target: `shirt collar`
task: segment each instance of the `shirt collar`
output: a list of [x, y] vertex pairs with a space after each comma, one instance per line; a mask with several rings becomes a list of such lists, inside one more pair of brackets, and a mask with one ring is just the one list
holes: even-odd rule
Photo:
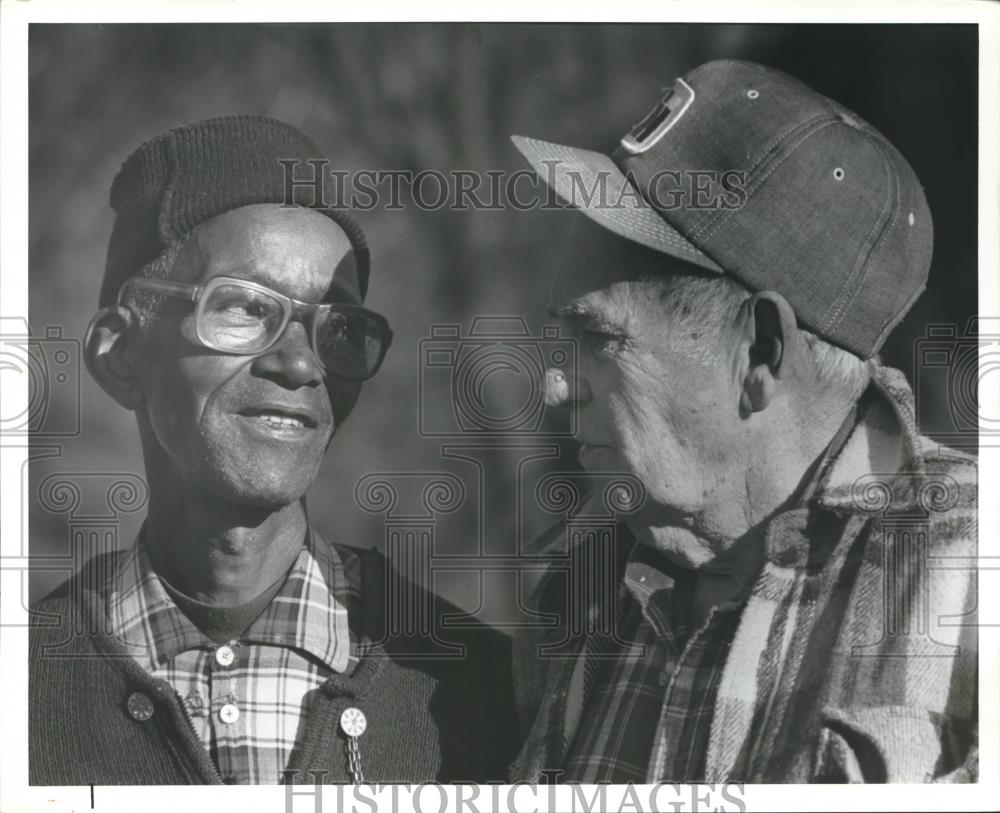
[[[337, 673], [350, 673], [357, 661], [356, 649], [350, 637], [348, 615], [351, 593], [341, 558], [333, 546], [309, 531], [305, 541], [284, 583], [268, 606], [242, 637], [242, 641], [302, 650], [326, 664]], [[176, 606], [152, 569], [141, 530], [135, 544], [123, 556], [115, 572], [108, 598], [108, 610], [113, 632], [151, 672], [186, 650], [216, 647]]]
[[862, 513], [871, 511], [870, 501], [865, 498], [865, 488], [876, 482], [883, 484], [893, 495], [893, 510], [909, 510], [915, 507], [918, 498], [912, 486], [919, 486], [926, 473], [926, 458], [945, 454], [949, 451], [919, 434], [916, 424], [913, 393], [901, 372], [892, 368], [876, 365], [857, 426], [827, 465], [813, 499], [814, 504], [840, 512]]
[[242, 637], [246, 642], [298, 648], [306, 651], [340, 673], [348, 672], [351, 665], [357, 661], [356, 656], [352, 658], [348, 618], [348, 586], [342, 561], [334, 547], [308, 533], [306, 542], [282, 587], [268, 606]]
[[927, 485], [926, 461], [932, 457], [956, 454], [921, 436], [916, 426], [913, 393], [902, 373], [892, 368], [874, 365], [870, 384], [843, 428], [825, 452], [800, 493], [800, 498], [790, 509], [776, 515], [768, 524], [766, 540], [767, 558], [781, 567], [813, 567], [821, 565], [837, 550], [842, 539], [848, 537], [870, 518], [889, 510], [895, 513], [920, 511]]
[[[626, 562], [623, 583], [624, 589], [637, 603], [643, 615], [659, 634], [668, 636], [675, 641], [687, 636], [688, 629], [685, 623], [676, 619], [673, 613], [663, 611], [662, 607], [668, 595], [678, 592], [671, 601], [676, 600], [682, 604], [693, 598], [693, 571], [680, 568], [660, 553], [645, 545], [633, 543]], [[742, 609], [749, 597], [753, 582], [748, 582], [731, 598], [715, 607], [712, 617], [718, 620], [723, 614]], [[659, 611], [652, 606], [651, 601], [658, 592], [664, 600]]]
[[641, 606], [645, 607], [652, 595], [660, 590], [672, 590], [678, 579], [684, 577], [669, 560], [647, 546], [633, 542], [625, 564], [624, 585]]

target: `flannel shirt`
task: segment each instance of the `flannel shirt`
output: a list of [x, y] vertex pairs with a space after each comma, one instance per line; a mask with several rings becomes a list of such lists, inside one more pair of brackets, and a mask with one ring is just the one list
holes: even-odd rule
[[175, 689], [193, 727], [213, 761], [223, 782], [231, 784], [276, 784], [299, 742], [314, 692], [334, 673], [350, 674], [359, 659], [348, 628], [348, 609], [358, 601], [358, 561], [351, 555], [342, 559], [333, 546], [308, 534], [303, 547], [276, 596], [238, 640], [221, 646], [207, 638], [178, 608], [153, 570], [140, 533], [136, 543], [123, 557], [105, 592], [112, 632], [151, 675], [165, 680]]
[[569, 754], [562, 780], [586, 783], [645, 783], [651, 761], [663, 763], [657, 781], [700, 781], [703, 777], [716, 691], [746, 593], [714, 609], [701, 626], [691, 634], [683, 608], [690, 605], [693, 580], [646, 546], [633, 545], [625, 572], [618, 609], [624, 645], [606, 653], [592, 640], [585, 649], [584, 708], [579, 729]]
[[[765, 562], [742, 609], [715, 694], [704, 772], [706, 782], [804, 783], [809, 782], [970, 782], [978, 777], [976, 576], [977, 534], [977, 475], [975, 458], [920, 437], [915, 424], [913, 394], [900, 371], [876, 365], [869, 390], [859, 403], [859, 420], [842, 447], [817, 471], [816, 487], [803, 502], [775, 515], [764, 530]], [[609, 523], [599, 500], [574, 512], [572, 534], [557, 526], [525, 551], [554, 563], [533, 593], [528, 610], [558, 622], [523, 627], [515, 640], [515, 691], [525, 744], [511, 768], [511, 780], [537, 782], [549, 772], [563, 770], [583, 717], [590, 622], [606, 617], [605, 603], [614, 597], [605, 591], [584, 607], [571, 589], [588, 574], [575, 572], [599, 556], [600, 533], [582, 530], [591, 519], [599, 531]], [[663, 753], [654, 753], [646, 780], [656, 782]], [[619, 523], [614, 534], [619, 541], [628, 531]]]

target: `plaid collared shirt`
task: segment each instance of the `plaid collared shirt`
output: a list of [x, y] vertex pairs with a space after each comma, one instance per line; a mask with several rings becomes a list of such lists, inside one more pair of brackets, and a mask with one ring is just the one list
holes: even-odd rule
[[625, 643], [617, 650], [591, 640], [584, 656], [584, 708], [580, 726], [569, 753], [562, 781], [588, 783], [644, 783], [648, 781], [698, 781], [703, 778], [714, 704], [719, 682], [746, 595], [714, 608], [701, 627], [691, 634], [684, 619], [691, 597], [691, 578], [673, 578], [665, 571], [670, 565], [642, 545], [635, 545], [629, 558], [618, 603], [619, 630]]
[[348, 628], [348, 607], [356, 606], [359, 563], [355, 556], [341, 556], [333, 546], [310, 533], [278, 593], [239, 640], [221, 646], [211, 641], [179, 610], [152, 569], [141, 536], [123, 556], [105, 592], [113, 633], [131, 649], [134, 657], [154, 676], [166, 680], [177, 692], [193, 726], [226, 784], [276, 784], [298, 743], [314, 691], [334, 673], [350, 673], [359, 659]]

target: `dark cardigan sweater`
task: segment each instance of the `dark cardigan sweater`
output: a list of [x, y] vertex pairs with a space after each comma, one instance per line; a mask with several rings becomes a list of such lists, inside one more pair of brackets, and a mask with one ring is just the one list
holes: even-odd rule
[[[403, 596], [427, 599], [427, 593], [395, 572], [376, 551], [354, 551], [362, 558], [362, 613], [351, 621], [352, 633], [368, 643], [352, 676], [333, 675], [318, 691], [305, 726], [302, 745], [293, 752], [285, 779], [294, 783], [350, 783], [345, 735], [340, 730], [339, 717], [346, 708], [357, 707], [367, 716], [367, 731], [358, 739], [365, 782], [480, 782], [504, 779], [517, 747], [511, 680], [509, 639], [433, 595], [434, 636], [387, 629], [386, 609]], [[197, 784], [222, 781], [170, 684], [149, 675], [108, 633], [110, 625], [94, 586], [115, 562], [113, 554], [93, 558], [81, 572], [33, 606], [29, 675], [29, 772], [32, 785]], [[152, 700], [153, 715], [139, 721], [129, 713], [128, 698], [138, 692]], [[456, 656], [455, 644], [465, 649]]]

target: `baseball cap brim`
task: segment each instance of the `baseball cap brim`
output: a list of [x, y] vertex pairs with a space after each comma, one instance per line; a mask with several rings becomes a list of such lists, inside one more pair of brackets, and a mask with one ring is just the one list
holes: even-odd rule
[[512, 142], [538, 175], [557, 195], [562, 201], [575, 208], [603, 227], [624, 238], [714, 272], [722, 273], [723, 269], [667, 223], [641, 195], [639, 191], [610, 157], [602, 153], [553, 143], [518, 135], [511, 135]]

